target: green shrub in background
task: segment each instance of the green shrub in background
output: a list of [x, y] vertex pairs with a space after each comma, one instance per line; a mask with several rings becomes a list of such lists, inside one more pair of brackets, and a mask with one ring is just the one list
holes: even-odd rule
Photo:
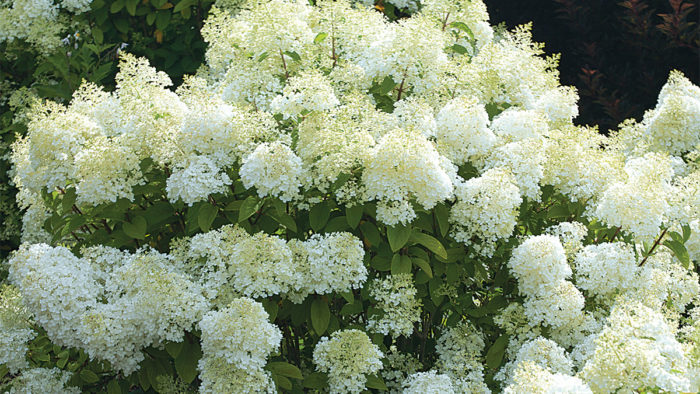
[[[146, 1], [95, 1], [82, 5], [80, 12], [66, 3], [16, 1], [0, 3], [0, 46], [0, 259], [19, 245], [21, 225], [21, 208], [15, 204], [16, 187], [10, 183], [9, 166], [6, 155], [17, 134], [22, 135], [26, 132], [26, 119], [23, 114], [33, 101], [46, 99], [64, 102], [70, 100], [74, 91], [84, 80], [98, 84], [108, 90], [113, 89], [118, 52], [127, 48], [132, 53], [147, 57], [158, 69], [166, 71], [178, 84], [184, 75], [194, 73], [203, 61], [205, 46], [199, 31], [213, 1], [184, 0], [173, 3], [164, 0]], [[228, 3], [229, 7], [236, 7], [236, 1]]]

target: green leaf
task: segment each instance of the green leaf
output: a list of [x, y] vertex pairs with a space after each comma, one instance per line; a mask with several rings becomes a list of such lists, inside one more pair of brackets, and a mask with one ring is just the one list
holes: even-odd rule
[[319, 390], [327, 386], [327, 375], [319, 372], [315, 372], [310, 374], [305, 377], [302, 384], [306, 388]]
[[126, 9], [128, 13], [132, 16], [135, 16], [136, 12], [136, 8], [140, 1], [141, 0], [126, 0]]
[[129, 23], [127, 19], [125, 18], [117, 17], [119, 18], [114, 18], [112, 21], [118, 31], [125, 34], [128, 33], [129, 29]]
[[160, 10], [156, 12], [156, 28], [159, 30], [163, 31], [168, 25], [170, 21], [172, 15], [170, 11], [166, 10]]
[[95, 383], [99, 381], [99, 377], [92, 371], [88, 369], [83, 369], [80, 373], [80, 379], [89, 384], [91, 384]]
[[95, 26], [91, 28], [91, 32], [94, 39], [97, 44], [102, 44], [104, 40], [104, 36], [103, 32], [99, 27]]
[[186, 340], [184, 343], [183, 349], [175, 360], [175, 368], [179, 377], [186, 383], [188, 384], [192, 383], [198, 374], [197, 369], [198, 362], [202, 355], [202, 353], [199, 345], [190, 343]]
[[295, 220], [289, 215], [285, 213], [278, 213], [280, 212], [274, 213], [271, 212], [267, 214], [274, 220], [289, 230], [296, 233], [297, 231], [297, 226]]
[[389, 76], [388, 76], [384, 78], [384, 79], [381, 83], [377, 88], [376, 91], [381, 95], [385, 95], [392, 91], [396, 86], [397, 85], [395, 81]]
[[414, 231], [411, 235], [409, 240], [412, 242], [417, 243], [425, 247], [439, 257], [443, 259], [447, 259], [448, 255], [446, 250], [440, 241], [430, 235], [418, 231]]
[[291, 381], [285, 377], [276, 374], [272, 374], [272, 378], [278, 388], [282, 389], [287, 390], [287, 391], [292, 390], [293, 386]]
[[323, 334], [327, 329], [330, 319], [330, 311], [327, 302], [322, 299], [318, 298], [312, 302], [311, 309], [311, 322], [314, 330], [319, 336]]
[[508, 339], [507, 335], [501, 335], [492, 345], [489, 349], [486, 355], [486, 363], [489, 368], [496, 369], [501, 366], [506, 347], [508, 343]]
[[351, 207], [346, 207], [346, 219], [351, 228], [355, 229], [358, 225], [362, 218], [363, 210], [363, 206], [358, 204]]
[[317, 44], [318, 44], [324, 41], [328, 35], [328, 33], [323, 32], [319, 32], [314, 39], [314, 43]]
[[310, 209], [309, 218], [310, 224], [314, 232], [319, 232], [326, 224], [330, 216], [330, 209], [326, 203], [320, 203], [315, 205]]
[[428, 277], [432, 278], [433, 276], [432, 270], [430, 264], [426, 261], [420, 258], [413, 258], [412, 261], [414, 265], [415, 265], [425, 272], [428, 276]]
[[447, 206], [443, 204], [438, 204], [435, 208], [434, 212], [436, 217], [441, 236], [444, 237], [446, 236], [449, 230], [449, 210]]
[[687, 242], [691, 235], [691, 230], [690, 226], [686, 224], [682, 226], [682, 229], [683, 243]]
[[467, 54], [468, 52], [467, 48], [466, 48], [463, 46], [457, 44], [453, 44], [451, 48], [453, 51], [459, 54]]
[[304, 378], [299, 368], [294, 365], [287, 362], [277, 361], [272, 361], [267, 364], [266, 368], [275, 374], [286, 377], [300, 380]]
[[153, 24], [155, 21], [156, 17], [156, 13], [154, 12], [150, 12], [150, 13], [146, 15], [146, 21], [149, 26], [153, 25]]
[[121, 394], [122, 392], [121, 388], [118, 383], [118, 382], [115, 378], [108, 383], [107, 388], [107, 394]]
[[61, 206], [63, 214], [70, 212], [72, 208], [75, 203], [77, 195], [75, 187], [71, 187], [66, 189], [65, 193], [62, 198], [61, 202]]
[[377, 228], [372, 222], [366, 221], [360, 225], [360, 229], [362, 233], [366, 239], [372, 246], [378, 246], [381, 242], [381, 237]]
[[381, 378], [375, 375], [367, 375], [366, 387], [383, 391], [387, 391], [389, 389]]
[[119, 12], [125, 5], [125, 0], [117, 0], [111, 4], [110, 7], [110, 13], [114, 13], [112, 14]]
[[392, 259], [391, 268], [391, 275], [402, 274], [411, 274], [412, 262], [410, 257], [406, 255], [395, 254]]
[[680, 242], [673, 240], [667, 240], [662, 244], [670, 249], [671, 249], [676, 257], [686, 269], [690, 267], [690, 259], [689, 254], [684, 244]]
[[299, 62], [301, 61], [301, 58], [299, 54], [293, 51], [285, 51], [284, 53], [294, 60], [294, 61]]
[[184, 346], [184, 342], [170, 342], [165, 345], [165, 348], [168, 354], [174, 359], [179, 355]]
[[255, 196], [251, 195], [246, 198], [241, 205], [239, 212], [238, 222], [240, 223], [249, 218], [259, 210], [261, 206], [261, 201]]
[[218, 212], [218, 208], [210, 204], [204, 204], [200, 209], [198, 215], [198, 223], [203, 232], [208, 232], [213, 222], [217, 216]]
[[412, 232], [411, 226], [397, 225], [395, 226], [387, 227], [387, 237], [392, 251], [395, 252], [404, 247], [411, 236], [411, 230]]
[[123, 223], [123, 230], [126, 235], [132, 238], [137, 239], [144, 239], [146, 234], [147, 225], [147, 221], [141, 216], [135, 216], [131, 221], [131, 223], [127, 222]]
[[198, 0], [182, 0], [174, 7], [173, 12], [175, 13], [179, 12], [187, 8], [196, 4]]
[[450, 26], [458, 29], [463, 31], [469, 36], [470, 40], [474, 40], [474, 36], [473, 33], [469, 27], [465, 23], [461, 22], [454, 22], [450, 24]]
[[269, 53], [266, 51], [261, 54], [260, 55], [257, 60], [258, 62], [262, 62], [264, 60], [269, 57]]

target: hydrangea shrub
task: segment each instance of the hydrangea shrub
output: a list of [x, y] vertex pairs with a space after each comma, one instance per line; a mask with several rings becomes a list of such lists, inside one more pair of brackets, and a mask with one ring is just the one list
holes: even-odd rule
[[276, 0], [246, 2], [239, 11], [214, 10], [201, 31], [209, 44], [207, 64], [173, 91], [170, 78], [139, 58], [123, 53], [114, 93], [85, 82], [68, 105], [46, 102], [32, 108], [27, 136], [14, 143], [12, 158], [24, 214], [22, 247], [9, 260], [10, 285], [2, 288], [0, 321], [12, 344], [0, 353], [5, 382], [16, 392], [39, 389], [128, 392], [136, 388], [158, 392], [306, 392], [359, 393], [366, 389], [396, 392], [475, 393], [663, 391], [694, 392], [700, 388], [700, 289], [696, 266], [700, 255], [700, 88], [675, 71], [642, 122], [627, 121], [609, 138], [592, 127], [575, 126], [577, 91], [558, 84], [557, 59], [542, 57], [542, 45], [532, 42], [527, 25], [511, 31], [493, 30], [482, 1], [426, 1], [412, 17], [392, 24], [372, 8], [345, 1], [300, 2]]

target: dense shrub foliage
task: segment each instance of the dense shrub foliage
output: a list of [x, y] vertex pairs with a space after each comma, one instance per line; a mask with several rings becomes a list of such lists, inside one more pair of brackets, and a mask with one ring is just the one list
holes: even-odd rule
[[[200, 33], [208, 44], [206, 64], [173, 91], [171, 78], [141, 58], [121, 51], [114, 92], [85, 80], [69, 102], [38, 101], [26, 113], [27, 133], [13, 144], [14, 180], [23, 214], [22, 246], [8, 258], [9, 277], [0, 294], [2, 383], [9, 392], [305, 392], [359, 393], [365, 390], [417, 393], [698, 391], [700, 387], [700, 285], [695, 264], [700, 258], [700, 89], [678, 71], [671, 72], [655, 103], [641, 121], [627, 120], [611, 137], [572, 123], [578, 114], [576, 89], [560, 85], [556, 57], [545, 57], [526, 25], [507, 31], [490, 27], [485, 5], [479, 1], [424, 1], [420, 10], [396, 23], [363, 4], [337, 1], [252, 0], [234, 7], [213, 8]], [[401, 13], [412, 6], [393, 3]]]

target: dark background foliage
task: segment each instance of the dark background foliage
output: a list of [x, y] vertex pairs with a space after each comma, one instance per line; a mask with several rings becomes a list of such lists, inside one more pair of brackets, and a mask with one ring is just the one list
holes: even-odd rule
[[545, 49], [548, 53], [561, 53], [561, 80], [563, 84], [577, 86], [580, 97], [580, 115], [577, 121], [583, 124], [598, 124], [602, 132], [615, 128], [624, 119], [632, 117], [640, 120], [645, 110], [655, 107], [658, 93], [672, 69], [679, 69], [696, 85], [700, 80], [700, 38], [698, 5], [694, 1], [680, 0], [527, 0], [485, 0], [493, 24], [504, 22], [509, 27], [533, 21], [533, 39], [546, 44]]

